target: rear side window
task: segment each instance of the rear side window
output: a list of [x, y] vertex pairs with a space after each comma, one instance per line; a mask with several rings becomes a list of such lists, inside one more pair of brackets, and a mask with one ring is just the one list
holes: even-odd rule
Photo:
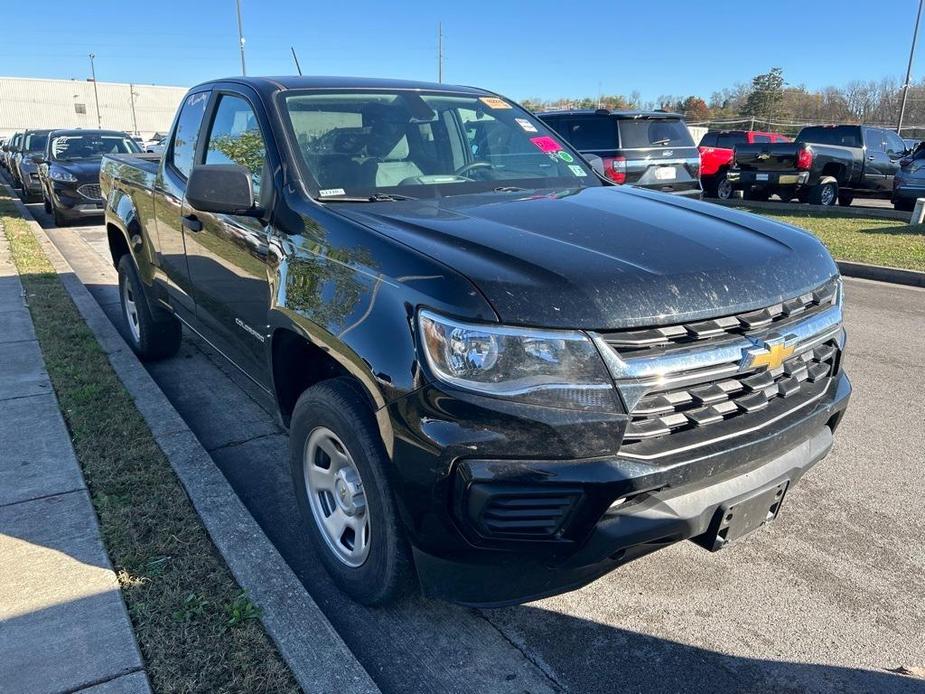
[[796, 140], [810, 143], [854, 147], [861, 147], [860, 128], [856, 126], [846, 126], [826, 127], [815, 126], [802, 129]]
[[614, 119], [608, 116], [564, 118], [558, 130], [574, 147], [580, 150], [605, 150], [617, 148], [617, 136]]
[[718, 137], [718, 146], [722, 148], [732, 149], [737, 144], [747, 144], [747, 138], [744, 132], [732, 132], [730, 133], [720, 133]]
[[193, 166], [198, 136], [202, 120], [209, 97], [209, 92], [200, 92], [188, 95], [183, 103], [172, 142], [170, 163], [183, 177], [188, 177]]
[[221, 96], [212, 123], [206, 146], [205, 165], [237, 164], [246, 167], [251, 174], [254, 196], [259, 198], [266, 159], [266, 146], [255, 113], [247, 101], [239, 97], [225, 94]]
[[[685, 124], [679, 120], [658, 118], [654, 119], [619, 120], [621, 148], [638, 148], [686, 146], [693, 147], [693, 140]], [[722, 135], [719, 139], [722, 148]]]

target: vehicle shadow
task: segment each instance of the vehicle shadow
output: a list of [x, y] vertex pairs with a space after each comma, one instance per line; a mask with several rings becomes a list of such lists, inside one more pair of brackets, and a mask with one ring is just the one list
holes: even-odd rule
[[[873, 670], [824, 664], [732, 655], [630, 630], [587, 620], [575, 616], [541, 608], [534, 604], [489, 611], [482, 614], [525, 652], [541, 653], [544, 669], [566, 690], [590, 694], [617, 692], [683, 692], [687, 694], [722, 692], [847, 692], [912, 694], [925, 692], [925, 680], [888, 670]], [[814, 654], [806, 653], [806, 660], [811, 661]]]

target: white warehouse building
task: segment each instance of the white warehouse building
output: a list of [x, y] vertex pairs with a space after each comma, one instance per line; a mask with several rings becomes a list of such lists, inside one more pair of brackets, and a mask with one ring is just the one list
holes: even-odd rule
[[100, 82], [59, 79], [47, 79], [0, 77], [0, 138], [5, 138], [15, 132], [27, 129], [56, 128], [116, 129], [148, 138], [157, 132], [167, 133], [177, 108], [188, 88], [182, 87]]

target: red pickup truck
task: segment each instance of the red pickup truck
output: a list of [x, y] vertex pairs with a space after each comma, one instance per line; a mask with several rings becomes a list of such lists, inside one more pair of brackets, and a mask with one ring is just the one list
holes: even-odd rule
[[726, 178], [726, 173], [733, 163], [735, 144], [791, 142], [790, 138], [777, 133], [737, 130], [726, 130], [724, 131], [712, 131], [705, 134], [699, 144], [701, 163], [700, 175], [704, 196], [725, 199], [732, 197], [733, 190]]

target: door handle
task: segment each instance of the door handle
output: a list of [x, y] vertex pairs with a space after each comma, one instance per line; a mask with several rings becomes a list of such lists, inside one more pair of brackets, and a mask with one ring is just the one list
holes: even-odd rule
[[186, 228], [193, 232], [198, 232], [202, 230], [203, 226], [201, 222], [195, 215], [191, 214], [182, 216], [182, 225]]
[[867, 158], [868, 161], [875, 161], [876, 159], [876, 157], [872, 155], [869, 155]]

